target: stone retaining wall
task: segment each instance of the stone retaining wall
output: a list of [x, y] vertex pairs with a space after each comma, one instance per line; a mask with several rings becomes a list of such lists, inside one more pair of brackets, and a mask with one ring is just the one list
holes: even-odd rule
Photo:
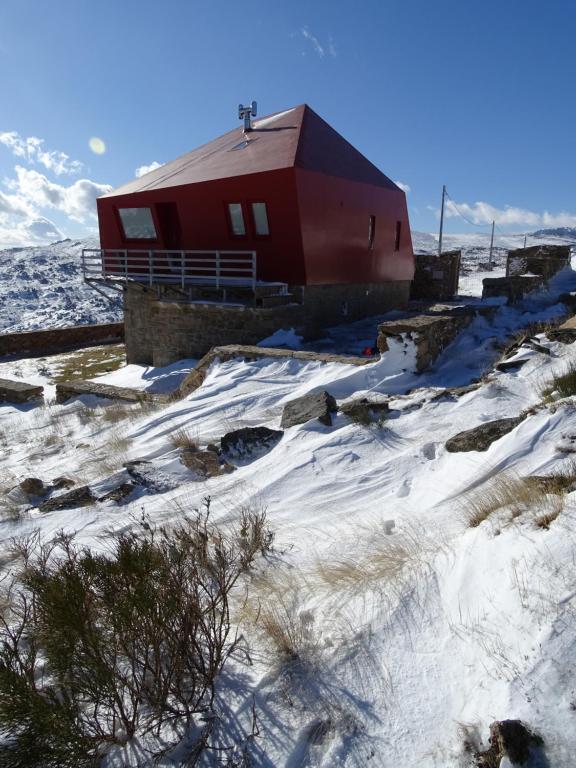
[[123, 323], [100, 324], [79, 326], [70, 326], [59, 328], [18, 333], [0, 334], [0, 356], [25, 354], [35, 356], [99, 345], [118, 343], [122, 342], [124, 337], [124, 327]]
[[155, 290], [136, 284], [127, 284], [124, 296], [127, 362], [148, 365], [163, 366], [187, 357], [201, 357], [213, 347], [233, 344], [240, 345], [252, 345], [280, 329], [293, 329], [306, 338], [317, 336], [323, 327], [380, 313], [406, 303], [409, 295], [409, 281], [365, 285], [313, 286], [291, 289], [292, 294], [299, 296], [301, 302], [277, 307], [260, 307], [237, 304], [185, 302], [177, 291], [164, 290], [159, 298]]
[[389, 350], [388, 339], [391, 338], [403, 340], [408, 339], [414, 343], [416, 350], [416, 372], [421, 372], [430, 366], [442, 352], [470, 322], [474, 315], [473, 311], [440, 315], [420, 315], [410, 318], [388, 321], [378, 326], [377, 346], [381, 353]]
[[515, 276], [494, 278], [483, 278], [483, 285], [482, 298], [492, 298], [505, 296], [509, 304], [515, 303], [521, 301], [525, 295], [542, 287], [546, 281], [544, 277], [536, 275], [519, 275]]

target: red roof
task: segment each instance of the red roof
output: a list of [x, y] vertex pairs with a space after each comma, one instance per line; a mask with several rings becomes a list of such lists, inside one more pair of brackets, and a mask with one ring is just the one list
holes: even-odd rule
[[400, 191], [397, 186], [309, 107], [306, 104], [254, 121], [252, 131], [245, 135], [241, 126], [103, 196], [108, 197], [270, 171], [291, 167], [296, 167]]

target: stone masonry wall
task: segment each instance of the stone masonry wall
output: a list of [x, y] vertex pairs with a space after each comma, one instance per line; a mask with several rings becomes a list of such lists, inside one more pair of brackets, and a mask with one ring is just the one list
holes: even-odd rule
[[303, 303], [264, 308], [220, 303], [190, 303], [170, 298], [166, 293], [160, 300], [154, 291], [136, 284], [128, 284], [124, 296], [126, 349], [128, 362], [163, 366], [185, 357], [202, 357], [211, 347], [233, 344], [254, 344], [279, 329], [295, 328], [296, 332], [307, 337], [317, 335], [323, 327], [383, 312], [407, 302], [409, 293], [409, 281], [374, 285], [308, 286], [301, 292]]
[[562, 269], [570, 264], [571, 252], [570, 246], [552, 245], [538, 245], [509, 251], [507, 256], [506, 277], [518, 276], [527, 274], [538, 275], [548, 279]]
[[415, 273], [411, 293], [411, 298], [418, 299], [448, 300], [457, 294], [458, 290], [461, 256], [461, 250], [446, 251], [439, 256], [435, 254], [415, 254]]
[[109, 323], [80, 326], [73, 326], [44, 330], [7, 334], [0, 334], [0, 356], [10, 355], [31, 354], [41, 355], [96, 345], [114, 343], [120, 343], [124, 337], [124, 323]]

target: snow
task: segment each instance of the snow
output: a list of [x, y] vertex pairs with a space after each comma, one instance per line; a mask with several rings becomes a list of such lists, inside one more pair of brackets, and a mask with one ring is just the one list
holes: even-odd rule
[[99, 383], [110, 384], [121, 387], [128, 387], [144, 391], [156, 393], [168, 393], [176, 389], [197, 364], [198, 360], [192, 359], [184, 359], [164, 367], [143, 366], [134, 364], [126, 365], [116, 371], [95, 377], [93, 380]]
[[11, 248], [0, 251], [0, 270], [2, 277], [0, 284], [0, 333], [4, 333], [106, 322], [116, 322], [122, 319], [121, 296], [116, 296], [113, 303], [83, 282], [81, 263], [82, 248], [99, 248], [99, 243], [96, 238], [77, 241], [66, 240], [43, 247]]
[[[520, 718], [543, 736], [550, 767], [571, 768], [576, 747], [574, 665], [576, 650], [576, 493], [567, 494], [564, 508], [547, 531], [534, 525], [535, 510], [514, 517], [509, 509], [500, 509], [474, 529], [467, 525], [467, 499], [482, 492], [494, 477], [548, 474], [572, 466], [572, 458], [558, 448], [576, 434], [576, 410], [572, 398], [541, 406], [542, 390], [553, 374], [576, 362], [576, 347], [537, 337], [549, 355], [524, 346], [516, 356], [526, 361], [517, 371], [497, 372], [491, 368], [507, 338], [530, 323], [558, 318], [565, 310], [556, 297], [576, 287], [576, 273], [566, 269], [544, 290], [517, 307], [495, 306], [493, 320], [478, 316], [425, 374], [415, 374], [414, 348], [397, 341], [386, 354], [362, 367], [289, 359], [232, 360], [212, 365], [202, 386], [183, 400], [154, 411], [127, 405], [131, 415], [119, 422], [104, 418], [113, 404], [91, 398], [45, 407], [0, 405], [0, 482], [14, 504], [19, 500], [12, 488], [27, 475], [48, 481], [64, 474], [104, 491], [127, 477], [122, 465], [128, 459], [151, 460], [161, 491], [141, 494], [123, 507], [112, 502], [42, 515], [32, 508], [0, 521], [0, 543], [39, 530], [44, 540], [62, 530], [77, 530], [78, 542], [105, 551], [112, 532], [123, 530], [144, 510], [154, 522], [174, 523], [181, 508], [192, 509], [210, 494], [214, 519], [224, 524], [235, 520], [240, 505], [265, 506], [276, 536], [274, 553], [247, 585], [250, 605], [281, 609], [308, 628], [299, 659], [282, 663], [260, 626], [238, 613], [239, 628], [251, 645], [250, 664], [235, 658], [222, 678], [217, 706], [233, 720], [235, 729], [250, 731], [253, 696], [258, 714], [257, 765], [285, 767], [465, 768], [472, 765], [464, 750], [463, 727], [476, 734], [487, 748], [488, 726], [495, 719]], [[189, 430], [202, 446], [241, 426], [279, 427], [284, 404], [295, 397], [324, 388], [338, 399], [389, 396], [390, 416], [382, 427], [364, 428], [338, 413], [331, 428], [312, 421], [286, 430], [280, 442], [267, 454], [240, 465], [234, 473], [196, 483], [182, 464], [170, 439], [175, 430]], [[485, 452], [447, 453], [444, 442], [457, 433], [494, 419], [516, 416], [533, 407], [537, 410]], [[189, 360], [161, 369], [130, 365], [97, 378], [108, 383], [167, 392], [194, 364]], [[361, 345], [374, 334], [374, 319], [332, 330], [329, 341], [336, 350]], [[0, 377], [17, 370], [24, 380], [48, 381], [34, 360], [0, 362]], [[128, 751], [107, 757], [104, 768], [137, 764]], [[479, 386], [460, 397], [441, 395], [444, 387], [473, 383]], [[273, 343], [298, 341], [289, 331]], [[161, 764], [173, 765], [168, 754]]]

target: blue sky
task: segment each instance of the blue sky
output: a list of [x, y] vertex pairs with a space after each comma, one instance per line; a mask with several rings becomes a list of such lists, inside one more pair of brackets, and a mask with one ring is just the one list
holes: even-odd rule
[[[576, 3], [567, 1], [505, 0], [476, 3], [451, 0], [272, 0], [250, 3], [230, 0], [1, 0], [0, 13], [0, 245], [25, 244], [96, 232], [94, 197], [133, 178], [138, 168], [169, 160], [237, 125], [237, 102], [257, 99], [262, 116], [306, 101], [391, 178], [407, 186], [412, 229], [436, 231], [441, 186], [444, 182], [460, 210], [477, 224], [489, 224], [493, 217], [502, 231], [530, 231], [545, 226], [576, 225], [576, 203], [573, 192], [575, 145], [575, 69]], [[488, 230], [465, 222], [450, 209], [446, 230], [455, 232]], [[104, 141], [106, 152], [96, 155], [88, 145], [93, 136]]]

